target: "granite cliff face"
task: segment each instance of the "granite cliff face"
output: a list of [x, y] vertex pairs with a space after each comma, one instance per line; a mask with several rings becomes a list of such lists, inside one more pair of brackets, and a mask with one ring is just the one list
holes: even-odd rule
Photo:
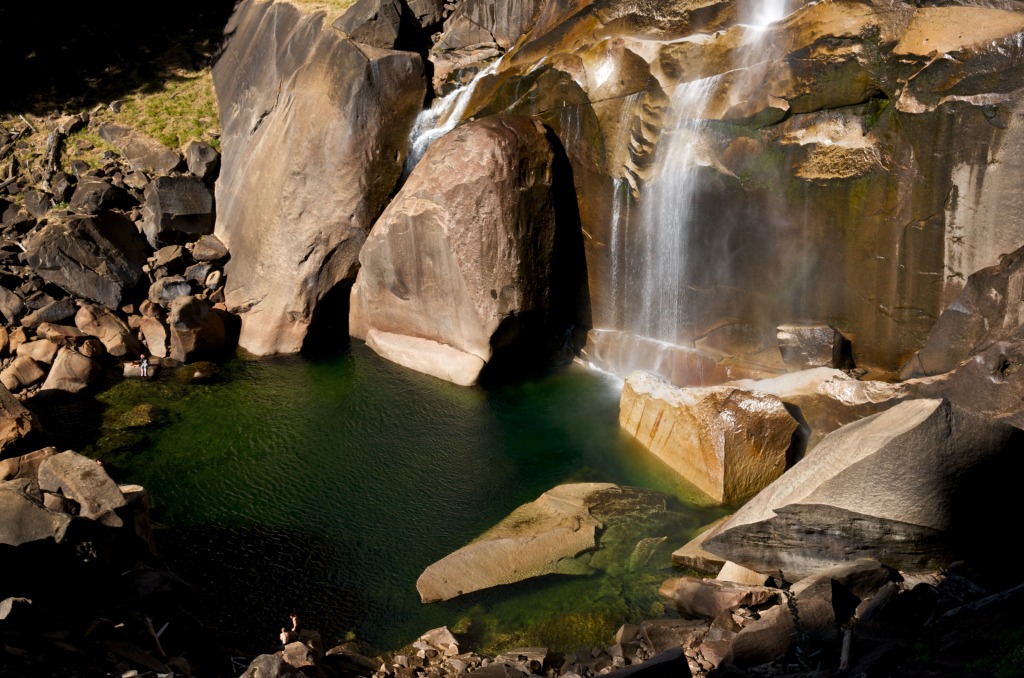
[[276, 3], [242, 3], [228, 27], [225, 48], [213, 71], [223, 123], [222, 175], [217, 190], [217, 234], [232, 252], [225, 289], [227, 306], [242, 316], [240, 346], [258, 355], [299, 351], [319, 305], [338, 284], [351, 284], [356, 272], [359, 250], [372, 223], [382, 211], [401, 174], [408, 132], [424, 98], [423, 65], [419, 55], [356, 44], [331, 27], [323, 27], [323, 14], [305, 15], [289, 5]]
[[[908, 3], [895, 0], [773, 3], [667, 0], [639, 4], [592, 0], [541, 3], [464, 0], [449, 14], [426, 57], [447, 120], [433, 122], [441, 130], [497, 112], [531, 116], [556, 134], [569, 162], [584, 242], [591, 331], [584, 350], [589, 359], [622, 374], [641, 367], [683, 384], [784, 370], [774, 340], [778, 324], [828, 322], [852, 340], [857, 363], [894, 371], [921, 345], [940, 312], [962, 290], [966, 278], [1024, 241], [1018, 186], [1024, 178], [1021, 76], [1024, 65], [1024, 10], [1018, 2]], [[218, 234], [232, 249], [226, 298], [243, 315], [242, 346], [257, 353], [298, 351], [318, 305], [337, 285], [354, 278], [358, 248], [395, 188], [414, 116], [423, 101], [420, 56], [361, 45], [282, 4], [241, 4], [216, 75], [224, 126], [224, 170], [218, 192]], [[342, 22], [353, 36], [361, 30], [354, 15]]]

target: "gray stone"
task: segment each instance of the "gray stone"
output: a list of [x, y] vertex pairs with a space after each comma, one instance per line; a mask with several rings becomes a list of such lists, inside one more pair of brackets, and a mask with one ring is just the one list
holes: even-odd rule
[[36, 328], [43, 323], [59, 323], [63, 321], [74, 317], [78, 307], [74, 299], [68, 298], [53, 301], [45, 305], [22, 318], [21, 324], [25, 327], [30, 328]]
[[179, 168], [182, 159], [173, 151], [164, 146], [159, 142], [134, 129], [116, 124], [108, 123], [100, 126], [99, 131], [100, 136], [115, 146], [127, 160], [133, 170], [139, 170], [161, 174], [167, 174]]
[[185, 150], [186, 161], [190, 173], [200, 178], [208, 185], [212, 185], [216, 179], [220, 166], [220, 153], [210, 145], [200, 141], [190, 141]]
[[188, 267], [184, 272], [184, 278], [199, 285], [205, 285], [207, 277], [213, 269], [212, 263], [208, 262], [201, 262]]
[[40, 191], [26, 191], [24, 195], [24, 204], [26, 209], [30, 214], [38, 219], [44, 217], [49, 210], [51, 203], [51, 195]]
[[157, 280], [149, 287], [148, 300], [152, 303], [160, 306], [167, 309], [175, 299], [185, 296], [190, 295], [192, 291], [192, 287], [188, 281], [182, 276], [168, 276]]
[[111, 527], [121, 527], [123, 523], [114, 512], [127, 504], [116, 483], [109, 477], [102, 465], [93, 460], [71, 451], [66, 451], [46, 458], [39, 466], [38, 475], [39, 486], [41, 490], [55, 493], [59, 492], [80, 505], [80, 516], [93, 520], [97, 520]]
[[383, 49], [394, 49], [399, 42], [402, 19], [402, 3], [397, 0], [359, 0], [351, 6], [333, 24], [332, 26], [354, 41]]
[[829, 367], [839, 369], [850, 369], [854, 367], [851, 344], [839, 331], [829, 325], [779, 325], [777, 334], [780, 352], [784, 361], [789, 368], [794, 371], [820, 367]]
[[105, 213], [97, 217], [73, 218], [66, 223], [56, 222], [50, 223], [28, 239], [25, 244], [25, 260], [38, 275], [73, 294], [101, 304], [111, 309], [120, 308], [125, 290], [130, 289], [142, 278], [141, 266], [145, 259], [142, 249], [144, 244], [133, 224], [120, 214]]
[[734, 514], [718, 533], [703, 543], [706, 550], [766, 575], [782, 572], [787, 579], [797, 580], [859, 558], [870, 557], [902, 571], [915, 572], [937, 568], [965, 557], [981, 563], [1001, 559], [992, 515], [1000, 515], [1013, 501], [1019, 449], [1024, 445], [1024, 431], [969, 412], [942, 400], [906, 401], [882, 413], [843, 427], [826, 437], [816, 449]]
[[213, 195], [200, 178], [189, 176], [159, 177], [147, 184], [144, 192], [145, 200], [143, 211], [143, 230], [148, 240], [153, 247], [182, 242], [194, 237], [212, 233], [214, 226]]
[[51, 539], [58, 543], [62, 541], [72, 518], [68, 515], [48, 510], [41, 505], [13, 487], [0, 482], [0, 544], [14, 546], [42, 540]]
[[78, 183], [69, 202], [69, 211], [84, 214], [90, 214], [105, 210], [128, 207], [133, 201], [126, 191], [113, 185], [108, 181], [94, 177], [83, 177]]

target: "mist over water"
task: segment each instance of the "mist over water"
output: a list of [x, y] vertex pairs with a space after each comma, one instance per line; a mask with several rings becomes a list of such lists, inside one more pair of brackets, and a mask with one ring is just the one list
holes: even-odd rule
[[[611, 326], [598, 328], [594, 336], [604, 343], [605, 367], [623, 376], [635, 370], [649, 371], [680, 383], [702, 383], [701, 374], [687, 375], [700, 361], [679, 357], [693, 351], [698, 299], [694, 288], [731, 279], [729, 252], [714, 252], [698, 239], [695, 219], [710, 207], [700, 204], [702, 184], [711, 171], [719, 171], [708, 148], [713, 136], [709, 123], [720, 115], [720, 108], [742, 102], [730, 101], [734, 96], [740, 99], [759, 88], [764, 69], [757, 67], [773, 59], [765, 28], [787, 16], [787, 0], [772, 0], [748, 5], [747, 14], [733, 30], [744, 31], [728, 65], [717, 75], [679, 83], [670, 92], [670, 103], [664, 117], [654, 165], [645, 182], [626, 190], [625, 179], [616, 180], [609, 232], [611, 284], [616, 300]], [[629, 104], [623, 108], [623, 117], [635, 115]], [[729, 234], [717, 233], [715, 239], [728, 243]], [[619, 148], [629, 139], [616, 139]]]

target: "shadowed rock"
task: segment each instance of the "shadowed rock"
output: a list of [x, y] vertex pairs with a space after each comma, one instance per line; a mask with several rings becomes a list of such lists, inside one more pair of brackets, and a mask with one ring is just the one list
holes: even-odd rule
[[158, 177], [145, 186], [145, 197], [143, 229], [150, 244], [154, 247], [180, 242], [201, 235], [213, 233], [214, 223], [213, 195], [201, 178], [192, 176]]
[[137, 232], [133, 224], [122, 216], [106, 214], [84, 218], [73, 218], [66, 222], [51, 222], [30, 237], [25, 244], [25, 261], [45, 280], [55, 284], [73, 294], [101, 304], [111, 309], [119, 308], [126, 292], [140, 281], [142, 274]]
[[93, 460], [71, 451], [66, 451], [46, 458], [39, 466], [38, 479], [40, 489], [52, 493], [60, 493], [80, 504], [80, 516], [101, 522], [112, 527], [121, 527], [123, 523], [119, 517], [114, 514], [115, 510], [127, 504], [115, 481], [110, 479], [102, 465]]
[[226, 328], [220, 315], [203, 300], [193, 296], [182, 296], [171, 302], [168, 314], [168, 323], [170, 332], [170, 357], [181, 362], [189, 362], [207, 357], [216, 357], [226, 350]]
[[758, 572], [773, 574], [781, 570], [788, 579], [798, 579], [859, 557], [872, 557], [889, 566], [911, 572], [928, 570], [968, 557], [989, 565], [999, 561], [991, 519], [1012, 502], [1012, 486], [1020, 471], [1019, 450], [1024, 442], [1024, 432], [938, 400], [918, 400], [901, 403], [893, 408], [844, 427], [827, 436], [816, 449], [739, 510], [703, 547], [707, 550]]
[[39, 540], [52, 539], [59, 543], [63, 538], [71, 519], [69, 515], [46, 509], [39, 503], [18, 490], [15, 485], [0, 481], [0, 516], [4, 516], [0, 523], [0, 544], [15, 546]]

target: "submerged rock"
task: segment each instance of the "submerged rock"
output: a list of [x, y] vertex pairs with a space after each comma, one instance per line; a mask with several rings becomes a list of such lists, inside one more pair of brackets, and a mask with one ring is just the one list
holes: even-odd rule
[[597, 568], [626, 567], [637, 542], [648, 536], [651, 530], [664, 530], [666, 523], [676, 518], [667, 505], [667, 498], [655, 492], [605, 483], [579, 483], [559, 486], [543, 494], [536, 501], [521, 506], [499, 523], [466, 546], [427, 567], [417, 580], [416, 586], [423, 602], [446, 600], [466, 593], [548, 574], [590, 574]]

